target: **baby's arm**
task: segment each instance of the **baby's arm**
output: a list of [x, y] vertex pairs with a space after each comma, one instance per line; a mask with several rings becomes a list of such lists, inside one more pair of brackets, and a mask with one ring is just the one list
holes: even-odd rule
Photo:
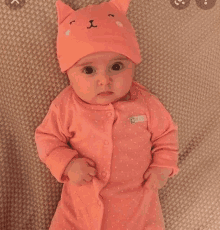
[[35, 140], [40, 160], [49, 168], [52, 174], [59, 182], [63, 183], [69, 179], [63, 174], [66, 168], [69, 163], [74, 157], [78, 157], [77, 151], [72, 149], [68, 146], [68, 137], [69, 135], [66, 130], [64, 130], [60, 120], [59, 113], [60, 113], [57, 107], [52, 103], [48, 112], [42, 123], [37, 128], [35, 132]]
[[[174, 124], [170, 115], [161, 102], [153, 95], [150, 96], [147, 102], [149, 106], [149, 118], [148, 125], [151, 133], [152, 151], [151, 149], [152, 157], [152, 163], [150, 166], [150, 168], [154, 167], [165, 168], [172, 170], [168, 177], [172, 177], [178, 173], [179, 169], [177, 165], [178, 159], [178, 152], [179, 148], [178, 141], [177, 126]], [[167, 174], [168, 170], [164, 170], [164, 173]]]

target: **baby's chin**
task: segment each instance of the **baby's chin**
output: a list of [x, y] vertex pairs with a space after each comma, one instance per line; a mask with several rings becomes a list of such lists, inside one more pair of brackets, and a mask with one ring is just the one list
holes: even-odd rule
[[107, 105], [114, 102], [116, 100], [112, 99], [96, 99], [90, 100], [82, 99], [81, 97], [81, 100], [87, 104], [94, 105]]
[[88, 103], [86, 104], [97, 105], [107, 105], [111, 103], [114, 103], [120, 100], [121, 98], [101, 98], [103, 99], [99, 99], [88, 101], [89, 100], [85, 101], [84, 99], [84, 102]]
[[114, 103], [118, 101], [128, 101], [130, 98], [130, 91], [125, 95], [121, 96], [117, 95], [114, 93], [113, 93], [109, 95], [97, 95], [91, 99], [89, 98], [81, 98], [81, 100], [88, 104], [97, 105], [107, 105], [111, 103]]

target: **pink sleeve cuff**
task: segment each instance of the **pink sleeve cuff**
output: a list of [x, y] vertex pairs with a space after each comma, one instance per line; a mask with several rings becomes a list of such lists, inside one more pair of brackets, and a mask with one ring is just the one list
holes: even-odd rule
[[[68, 149], [64, 149], [58, 148], [52, 152], [45, 160], [46, 167], [47, 166], [50, 170], [52, 175], [56, 178], [58, 182], [63, 183], [68, 181], [69, 180], [67, 176], [63, 175], [65, 170], [67, 166], [72, 160], [72, 159], [76, 157], [77, 159], [78, 154], [76, 150]], [[62, 154], [61, 152], [62, 150]]]

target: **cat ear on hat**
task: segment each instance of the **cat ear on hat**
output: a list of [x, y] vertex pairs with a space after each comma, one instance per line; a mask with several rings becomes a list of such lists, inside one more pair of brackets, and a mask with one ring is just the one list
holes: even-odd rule
[[58, 25], [60, 25], [68, 16], [74, 12], [75, 12], [72, 8], [64, 3], [60, 0], [57, 0], [56, 5], [57, 12], [58, 18]]
[[129, 6], [131, 0], [110, 0], [109, 2], [114, 4], [120, 11], [126, 15], [128, 10]]

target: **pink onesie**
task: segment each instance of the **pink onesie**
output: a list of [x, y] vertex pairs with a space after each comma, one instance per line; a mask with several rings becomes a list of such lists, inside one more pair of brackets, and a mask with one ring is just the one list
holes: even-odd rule
[[[134, 81], [129, 92], [130, 98], [123, 101], [119, 101], [105, 105], [93, 105], [83, 102], [75, 93], [71, 86], [66, 87], [51, 104], [50, 108], [41, 125], [36, 129], [35, 138], [40, 159], [49, 169], [58, 182], [64, 183], [60, 200], [50, 226], [50, 230], [148, 230], [165, 230], [164, 223], [158, 195], [158, 188], [149, 186], [149, 180], [143, 185], [143, 175], [149, 166], [163, 167], [172, 169], [171, 177], [177, 174], [179, 170], [177, 166], [178, 154], [177, 126], [173, 122], [170, 115], [159, 100], [140, 84]], [[74, 157], [88, 157], [96, 163], [97, 175], [87, 184], [79, 187], [70, 183], [68, 178], [63, 175], [66, 167]], [[68, 141], [72, 147], [67, 146]]]

